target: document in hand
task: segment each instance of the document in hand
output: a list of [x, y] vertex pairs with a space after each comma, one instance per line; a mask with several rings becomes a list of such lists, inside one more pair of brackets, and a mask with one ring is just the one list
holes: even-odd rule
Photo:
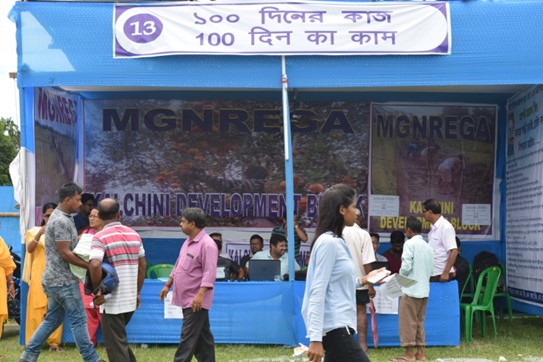
[[398, 274], [392, 274], [384, 279], [383, 282], [385, 283], [382, 289], [383, 293], [392, 298], [397, 297], [403, 295], [401, 288], [404, 287], [409, 287], [417, 283], [417, 281], [411, 278]]
[[389, 276], [391, 272], [388, 270], [384, 269], [367, 278], [367, 283], [371, 284], [375, 284], [379, 283], [383, 281], [384, 283], [384, 279]]

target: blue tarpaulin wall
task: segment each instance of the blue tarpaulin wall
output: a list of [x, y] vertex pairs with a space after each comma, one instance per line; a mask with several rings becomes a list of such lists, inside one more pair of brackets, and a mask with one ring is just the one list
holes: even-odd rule
[[[213, 306], [210, 312], [210, 324], [216, 343], [277, 344], [297, 346], [300, 342], [308, 346], [305, 327], [301, 314], [301, 305], [306, 282], [222, 282], [216, 283]], [[164, 307], [158, 296], [164, 282], [153, 280], [145, 280], [141, 298], [142, 307], [135, 312], [127, 328], [130, 343], [179, 343], [182, 319], [164, 319]], [[447, 283], [432, 283], [427, 309], [426, 326], [426, 343], [430, 346], [455, 346], [460, 344], [460, 313], [457, 282]], [[398, 314], [377, 314], [377, 321], [379, 336], [379, 346], [399, 346], [398, 321]], [[72, 342], [73, 338], [69, 328], [63, 328], [63, 341]], [[373, 346], [371, 323], [368, 323], [368, 345]]]

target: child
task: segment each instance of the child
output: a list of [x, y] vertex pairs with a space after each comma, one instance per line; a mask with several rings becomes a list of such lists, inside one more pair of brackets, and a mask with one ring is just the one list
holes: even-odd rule
[[[406, 235], [409, 239], [405, 243], [403, 247], [401, 268], [400, 269], [400, 274], [416, 280], [418, 283], [406, 288], [401, 288], [404, 295], [400, 298], [399, 311], [399, 322], [400, 344], [406, 348], [406, 352], [404, 356], [397, 357], [394, 361], [406, 361], [425, 360], [425, 317], [430, 285], [429, 280], [431, 276], [433, 265], [433, 250], [423, 238], [420, 234], [422, 230], [422, 222], [412, 216], [407, 219]], [[415, 345], [417, 348], [416, 355], [414, 352]]]

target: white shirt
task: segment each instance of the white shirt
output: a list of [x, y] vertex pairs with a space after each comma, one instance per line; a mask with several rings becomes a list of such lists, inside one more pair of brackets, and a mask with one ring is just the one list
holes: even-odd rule
[[[342, 235], [349, 249], [355, 268], [358, 277], [362, 277], [366, 275], [364, 268], [364, 265], [372, 263], [376, 261], [372, 241], [369, 233], [361, 228], [356, 223], [352, 226], [348, 226], [344, 227]], [[368, 289], [367, 285], [357, 289]]]
[[[271, 256], [270, 249], [266, 249], [256, 253], [251, 259], [252, 260], [273, 260], [273, 257]], [[281, 263], [281, 275], [288, 274], [288, 252], [285, 252], [279, 259]], [[299, 271], [300, 270], [300, 266], [295, 260], [295, 271]], [[250, 271], [250, 260], [247, 264], [247, 267]]]
[[[449, 258], [451, 250], [457, 249], [455, 237], [456, 237], [455, 230], [451, 223], [442, 216], [432, 225], [428, 236], [428, 242], [434, 252], [434, 264], [432, 276], [437, 276], [442, 274], [445, 268]], [[454, 266], [453, 268], [449, 272], [454, 271]]]

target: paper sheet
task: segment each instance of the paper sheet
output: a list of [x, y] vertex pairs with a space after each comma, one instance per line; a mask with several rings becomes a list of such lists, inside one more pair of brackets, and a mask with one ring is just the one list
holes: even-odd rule
[[[375, 286], [376, 294], [373, 301], [375, 308], [377, 314], [387, 314], [398, 315], [398, 304], [399, 300], [398, 297], [391, 298], [387, 296], [384, 292], [384, 285], [378, 285], [380, 286]], [[367, 305], [367, 313], [370, 314], [369, 303]]]
[[164, 299], [164, 318], [167, 319], [183, 319], [183, 317], [182, 308], [171, 304], [173, 294], [170, 290]]
[[392, 298], [402, 296], [403, 294], [402, 287], [409, 287], [417, 283], [416, 280], [398, 274], [394, 274], [384, 279], [384, 284], [381, 289], [385, 295]]

